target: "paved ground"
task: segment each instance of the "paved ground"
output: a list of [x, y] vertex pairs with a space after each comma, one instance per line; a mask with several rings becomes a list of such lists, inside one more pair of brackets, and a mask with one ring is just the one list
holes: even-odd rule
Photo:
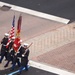
[[[44, 19], [27, 14], [23, 13], [22, 14], [22, 22], [21, 31], [21, 35], [22, 37], [21, 38], [25, 40], [30, 39], [28, 38], [33, 38], [34, 37], [42, 34], [43, 33], [47, 33], [45, 32], [51, 31], [60, 27], [64, 26], [65, 25], [57, 22], [56, 22], [45, 19]], [[4, 33], [9, 31], [11, 29], [13, 17], [15, 13], [16, 20], [15, 18], [15, 27], [17, 27], [17, 24], [18, 18], [20, 14], [20, 12], [12, 11], [13, 10], [8, 11], [4, 11], [6, 12], [0, 10], [1, 17], [0, 15], [1, 19], [0, 20], [1, 29], [0, 27], [1, 31], [0, 34], [1, 36], [0, 41], [1, 39], [4, 35]], [[16, 32], [16, 29], [15, 30]]]
[[[34, 52], [38, 54], [34, 55], [37, 57], [32, 58], [32, 60], [43, 63], [48, 65], [57, 67], [58, 68], [72, 72], [74, 72], [75, 74], [75, 29], [73, 28], [75, 25], [75, 23], [72, 23], [72, 24], [59, 28], [56, 30], [51, 31], [53, 32], [49, 32], [36, 38], [35, 39], [36, 41], [35, 42], [36, 45], [39, 45], [37, 46], [35, 46], [39, 49], [38, 47], [42, 48], [41, 49], [37, 51]], [[36, 44], [38, 40], [39, 37], [40, 41], [39, 40], [38, 44]], [[45, 40], [46, 42], [40, 42], [43, 40], [44, 41]], [[48, 36], [51, 35], [51, 33], [53, 37]], [[42, 43], [44, 46], [44, 47], [41, 45]], [[35, 47], [34, 50], [37, 50]], [[45, 39], [42, 38], [46, 38], [46, 41]], [[51, 39], [52, 37], [53, 39], [54, 40]]]
[[[22, 14], [23, 18], [21, 38], [23, 39], [23, 42], [27, 42], [29, 43], [33, 41], [34, 44], [33, 45], [30, 49], [31, 49], [30, 59], [31, 59], [38, 62], [49, 65], [50, 66], [51, 66], [65, 70], [70, 72], [74, 72], [75, 74], [75, 64], [74, 66], [75, 60], [74, 62], [75, 58], [75, 50], [74, 52], [75, 46], [74, 47], [75, 43], [75, 31], [74, 26], [75, 28], [75, 23], [73, 23], [67, 24], [67, 25], [52, 21], [48, 20], [33, 16], [26, 14], [22, 13], [24, 14]], [[15, 12], [16, 17], [16, 21], [18, 18], [20, 13], [15, 11], [8, 11], [6, 12], [0, 11], [1, 16], [0, 23], [1, 26], [0, 27], [1, 32], [0, 33], [1, 36], [0, 41], [2, 37], [3, 37], [4, 33], [9, 31], [11, 28], [12, 17], [14, 14]], [[4, 69], [4, 67], [3, 67], [5, 63], [3, 60], [3, 64], [0, 65], [1, 66], [0, 69]], [[69, 15], [72, 19], [73, 21], [74, 17], [73, 15]], [[67, 3], [68, 0], [66, 0]], [[17, 21], [16, 24], [17, 26]]]
[[56, 67], [62, 69], [73, 72], [75, 73], [75, 41], [71, 43], [70, 43], [55, 49], [51, 51], [49, 51], [41, 55], [34, 58], [33, 60], [36, 61], [46, 64], [48, 64], [48, 65]]
[[[58, 28], [65, 26], [64, 24], [52, 21], [48, 20], [33, 16], [26, 14], [23, 13], [22, 16], [22, 21], [23, 19], [22, 24], [21, 37], [23, 41], [24, 42], [29, 40], [30, 39], [45, 33], [51, 31], [52, 31]], [[16, 20], [16, 24], [15, 28], [17, 25], [17, 21], [20, 13], [15, 11], [10, 10], [12, 11], [7, 11], [5, 12], [0, 10], [1, 16], [0, 22], [1, 26], [0, 27], [1, 31], [0, 34], [1, 36], [0, 41], [3, 37], [5, 32], [8, 32], [11, 28], [12, 24], [11, 26], [12, 22], [12, 21], [14, 13], [15, 12]], [[4, 68], [4, 64], [7, 63], [3, 60], [2, 64], [0, 64], [0, 73], [3, 73], [0, 75], [5, 75], [3, 74], [8, 72], [10, 73], [12, 72], [8, 71], [11, 65], [11, 63], [8, 68]], [[36, 74], [37, 73], [37, 74], [39, 73], [42, 75], [42, 74], [45, 75], [43, 74], [47, 75], [46, 74], [52, 75], [56, 75], [52, 72], [53, 73], [49, 72], [50, 73], [41, 70], [41, 71], [37, 69], [34, 70], [36, 70], [35, 73]], [[35, 68], [31, 68], [30, 71], [33, 71], [34, 69]], [[38, 73], [37, 72], [38, 71], [40, 71]]]

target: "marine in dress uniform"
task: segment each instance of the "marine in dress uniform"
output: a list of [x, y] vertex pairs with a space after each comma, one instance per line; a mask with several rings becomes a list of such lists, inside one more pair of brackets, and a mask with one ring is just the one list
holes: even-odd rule
[[8, 67], [9, 62], [12, 61], [13, 64], [13, 57], [14, 53], [13, 50], [13, 46], [15, 38], [16, 37], [12, 37], [9, 43], [8, 48], [9, 48], [7, 56], [7, 61], [4, 67]]
[[10, 71], [13, 71], [16, 65], [16, 62], [20, 68], [21, 63], [20, 65], [20, 61], [19, 59], [20, 55], [20, 51], [22, 40], [20, 40], [19, 44], [20, 42], [20, 45], [17, 52], [16, 53], [14, 49], [14, 52], [13, 63]]
[[7, 56], [8, 48], [6, 48], [6, 46], [8, 42], [9, 38], [8, 39], [9, 34], [7, 33], [5, 33], [4, 37], [1, 42], [2, 46], [1, 47], [1, 54], [0, 63], [1, 63], [5, 55], [5, 57], [7, 61]]
[[20, 75], [23, 69], [24, 67], [26, 72], [27, 70], [28, 72], [28, 60], [29, 62], [28, 57], [30, 52], [27, 46], [29, 45], [26, 43], [24, 43], [24, 48], [22, 50], [23, 52], [21, 58], [21, 67], [20, 67], [18, 75]]

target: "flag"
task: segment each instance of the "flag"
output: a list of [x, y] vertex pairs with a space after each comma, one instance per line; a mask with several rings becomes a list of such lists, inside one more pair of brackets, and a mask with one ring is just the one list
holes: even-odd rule
[[8, 48], [9, 42], [10, 44], [10, 40], [13, 36], [14, 37], [15, 25], [15, 16], [14, 14], [13, 18], [11, 30], [9, 32], [9, 39], [6, 47]]
[[18, 21], [17, 28], [16, 37], [20, 37], [21, 28], [22, 16], [20, 14]]
[[13, 36], [14, 38], [15, 26], [15, 15], [14, 15], [12, 23], [12, 27], [9, 34], [9, 38], [10, 40]]
[[16, 38], [13, 45], [13, 50], [14, 48], [15, 52], [17, 52], [19, 47], [20, 47], [20, 41], [19, 43], [20, 39], [21, 38]]
[[17, 52], [18, 49], [20, 45], [20, 36], [21, 28], [22, 16], [20, 14], [18, 21], [17, 27], [16, 38], [14, 42], [14, 43], [13, 47], [16, 52]]

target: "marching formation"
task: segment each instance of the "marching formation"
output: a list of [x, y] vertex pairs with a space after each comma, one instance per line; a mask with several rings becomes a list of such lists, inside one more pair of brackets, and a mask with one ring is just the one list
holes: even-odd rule
[[12, 25], [12, 29], [11, 27], [10, 33], [6, 33], [5, 32], [4, 37], [1, 41], [1, 45], [0, 56], [0, 64], [1, 64], [5, 56], [6, 64], [5, 63], [4, 67], [8, 67], [8, 66], [11, 61], [12, 66], [10, 70], [11, 71], [13, 71], [15, 68], [17, 62], [18, 67], [20, 67], [19, 70], [19, 74], [17, 75], [20, 75], [23, 69], [25, 68], [25, 71], [28, 71], [28, 63], [29, 59], [28, 61], [29, 52], [30, 54], [29, 48], [32, 44], [32, 42], [29, 46], [27, 43], [23, 43], [22, 45], [22, 41], [20, 37], [21, 27], [22, 16], [20, 15], [18, 20], [17, 27], [16, 37], [14, 37], [14, 33], [15, 21], [15, 16], [14, 14]]
[[[8, 45], [9, 38], [9, 34], [7, 33], [5, 33], [4, 37], [1, 42], [1, 52], [0, 65], [2, 62], [4, 57], [5, 57], [6, 63], [4, 66], [4, 67], [8, 67], [10, 61], [12, 65], [12, 66], [10, 70], [11, 71], [13, 71], [16, 65], [16, 62], [20, 68], [19, 69], [19, 74], [17, 75], [20, 75], [24, 67], [25, 67], [25, 71], [28, 71], [28, 63], [29, 59], [28, 61], [29, 52], [30, 54], [29, 48], [32, 44], [32, 42], [29, 46], [27, 43], [23, 43], [23, 46], [22, 44], [22, 40], [21, 40], [18, 42], [19, 44], [17, 52], [15, 49], [14, 51], [14, 46], [15, 46], [14, 42], [16, 38], [14, 37], [11, 38], [9, 43]], [[21, 58], [21, 62], [20, 60]]]

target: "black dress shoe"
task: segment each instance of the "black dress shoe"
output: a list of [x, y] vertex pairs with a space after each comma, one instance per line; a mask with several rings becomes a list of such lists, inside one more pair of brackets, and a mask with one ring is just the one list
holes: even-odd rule
[[2, 63], [0, 60], [0, 65]]
[[28, 69], [25, 69], [25, 71], [28, 71]]
[[21, 72], [20, 72], [16, 75], [21, 75]]
[[20, 75], [22, 74], [18, 74], [16, 75]]
[[10, 71], [14, 71], [14, 69], [10, 69]]
[[24, 70], [27, 71], [29, 70]]

